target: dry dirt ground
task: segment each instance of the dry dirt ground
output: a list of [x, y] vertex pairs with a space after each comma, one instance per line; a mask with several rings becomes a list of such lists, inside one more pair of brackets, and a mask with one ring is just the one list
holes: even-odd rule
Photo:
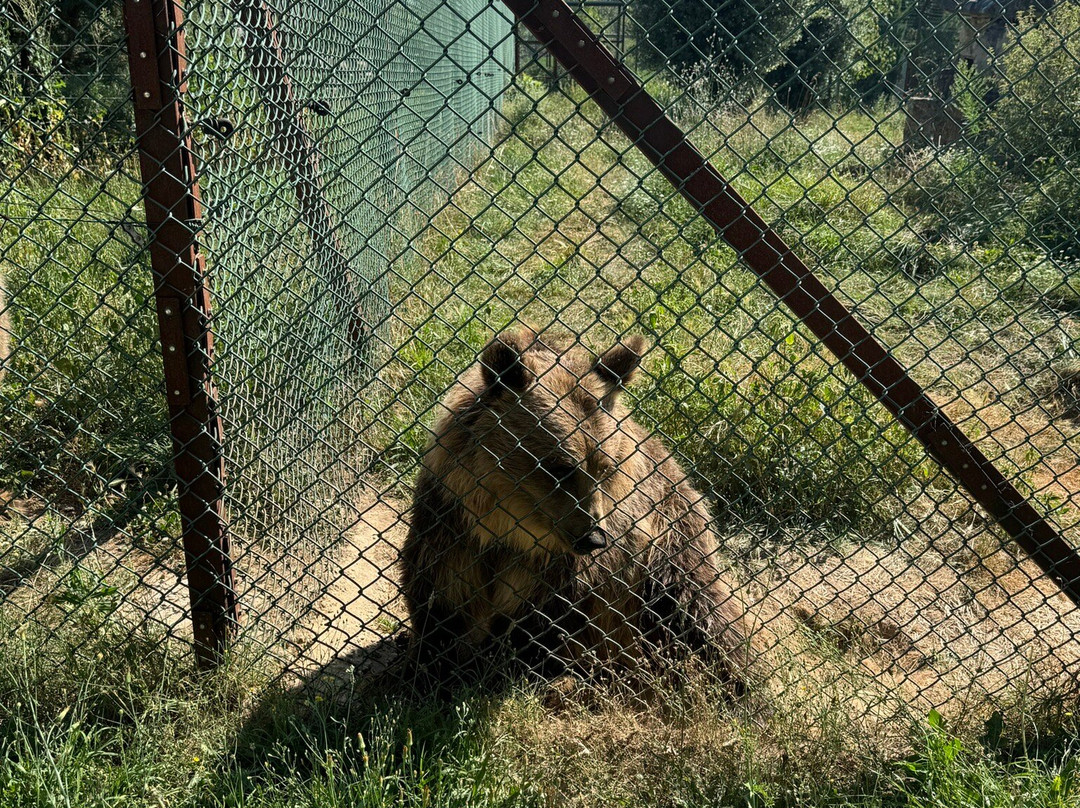
[[398, 632], [406, 615], [399, 588], [396, 567], [399, 549], [407, 531], [407, 503], [369, 490], [363, 498], [356, 524], [347, 532], [336, 566], [340, 573], [313, 607], [326, 628], [316, 636], [309, 659], [317, 665], [326, 665], [343, 656], [362, 667], [368, 665], [378, 668], [383, 660], [365, 655], [365, 649], [374, 652], [381, 642]]
[[[754, 624], [762, 686], [771, 691], [830, 688], [834, 699], [839, 686], [849, 698], [871, 704], [898, 697], [919, 714], [932, 707], [954, 715], [979, 702], [1053, 696], [1074, 687], [1080, 663], [1080, 611], [1032, 564], [998, 545], [993, 534], [973, 525], [968, 536], [956, 531], [928, 541], [915, 536], [892, 548], [869, 545], [833, 546], [825, 551], [786, 549], [744, 571], [740, 595]], [[396, 583], [395, 556], [407, 530], [404, 502], [376, 497], [368, 501], [334, 565], [341, 573], [316, 604], [301, 668], [311, 675], [317, 669], [340, 676], [350, 665], [358, 675], [384, 667], [401, 649], [391, 638], [398, 635], [404, 614]], [[971, 545], [991, 548], [972, 552]]]
[[[830, 693], [828, 697], [872, 705], [898, 699], [920, 714], [931, 707], [957, 714], [978, 703], [1049, 697], [1074, 691], [1080, 670], [1080, 612], [1032, 562], [1020, 558], [982, 524], [951, 525], [933, 537], [917, 533], [891, 546], [866, 543], [815, 549], [795, 535], [788, 544], [742, 566], [740, 596], [754, 625], [760, 687], [778, 697], [789, 691]], [[239, 547], [238, 582], [252, 654], [271, 648], [300, 682], [370, 675], [401, 657], [404, 612], [395, 565], [407, 528], [407, 503], [369, 488], [358, 497], [355, 522], [330, 554], [315, 553], [307, 558]], [[92, 549], [84, 561], [111, 578], [121, 569], [139, 581], [126, 604], [144, 621], [182, 638], [189, 635], [187, 590], [180, 557], [156, 558], [117, 537]], [[9, 605], [30, 611], [70, 569], [51, 566], [3, 593]]]

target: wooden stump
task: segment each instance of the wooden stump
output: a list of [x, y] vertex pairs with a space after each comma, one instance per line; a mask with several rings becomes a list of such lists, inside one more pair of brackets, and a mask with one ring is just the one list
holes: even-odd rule
[[963, 117], [954, 105], [947, 104], [940, 97], [924, 96], [913, 96], [908, 99], [905, 106], [906, 118], [904, 133], [904, 147], [908, 149], [941, 148], [949, 145], [960, 139], [963, 133]]

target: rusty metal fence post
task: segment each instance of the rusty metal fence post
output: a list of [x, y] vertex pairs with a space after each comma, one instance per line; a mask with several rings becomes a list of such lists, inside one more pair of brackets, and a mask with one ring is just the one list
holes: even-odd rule
[[199, 665], [206, 668], [218, 662], [238, 624], [239, 616], [223, 501], [224, 466], [221, 419], [217, 409], [217, 395], [210, 371], [214, 344], [210, 327], [210, 292], [197, 240], [202, 212], [189, 126], [183, 107], [186, 63], [182, 10], [177, 0], [125, 0], [124, 13], [146, 219], [151, 236], [150, 253], [166, 383], [196, 654]]

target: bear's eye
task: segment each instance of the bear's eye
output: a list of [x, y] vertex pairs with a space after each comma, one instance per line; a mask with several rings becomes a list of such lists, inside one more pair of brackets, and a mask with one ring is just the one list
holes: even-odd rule
[[560, 460], [554, 460], [552, 461], [544, 461], [543, 466], [544, 470], [559, 483], [565, 482], [568, 479], [575, 473], [576, 467], [568, 462]]

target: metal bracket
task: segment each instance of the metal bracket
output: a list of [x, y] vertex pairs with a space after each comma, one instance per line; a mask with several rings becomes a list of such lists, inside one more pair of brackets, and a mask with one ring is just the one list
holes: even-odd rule
[[157, 55], [155, 22], [150, 0], [124, 0], [124, 16], [128, 37], [129, 56], [131, 80], [134, 92], [134, 105], [136, 109], [162, 109], [161, 77]]

